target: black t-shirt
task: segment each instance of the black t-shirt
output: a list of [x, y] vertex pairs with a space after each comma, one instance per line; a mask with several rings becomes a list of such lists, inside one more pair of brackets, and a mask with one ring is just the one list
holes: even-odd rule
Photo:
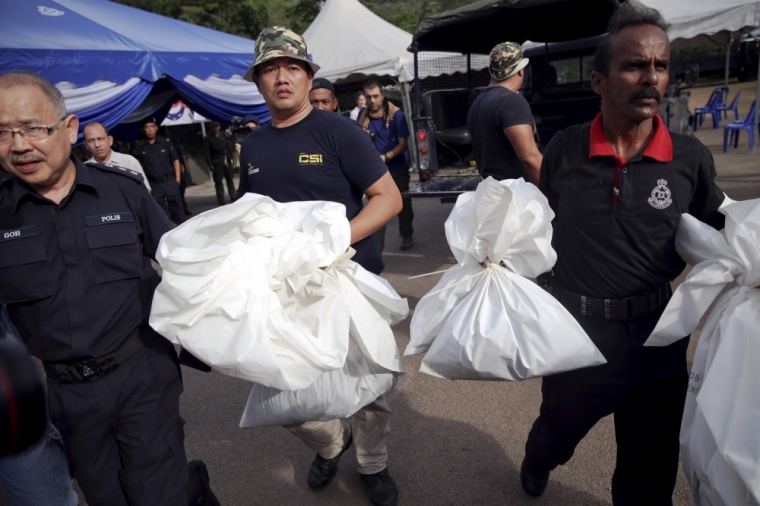
[[525, 124], [533, 126], [534, 120], [529, 104], [523, 96], [501, 86], [491, 86], [484, 90], [476, 99], [468, 112], [467, 125], [472, 137], [473, 154], [477, 163], [479, 172], [484, 178], [490, 176], [498, 180], [525, 177], [524, 169], [504, 131], [508, 127]]
[[[659, 161], [647, 155], [648, 147], [621, 166], [618, 198], [613, 202], [617, 163], [612, 156], [589, 156], [591, 124], [571, 127], [555, 135], [545, 151], [541, 171], [540, 187], [556, 214], [552, 243], [559, 257], [554, 268], [556, 282], [571, 292], [596, 298], [623, 298], [644, 293], [675, 279], [686, 265], [675, 249], [675, 236], [682, 213], [689, 213], [719, 230], [724, 227], [724, 216], [717, 211], [725, 196], [715, 183], [716, 169], [710, 152], [697, 138], [671, 133], [672, 161]], [[668, 132], [656, 117], [657, 128], [667, 137]]]
[[[307, 201], [320, 200], [337, 202], [345, 205], [347, 218], [351, 220], [361, 211], [363, 191], [379, 180], [387, 171], [371, 140], [356, 122], [337, 114], [314, 109], [306, 118], [289, 127], [275, 128], [270, 124], [257, 128], [242, 141], [240, 158], [241, 174], [239, 195], [252, 192], [268, 196], [278, 202]], [[352, 245], [357, 252], [353, 259], [369, 271], [379, 274], [384, 268], [376, 235], [372, 235]]]

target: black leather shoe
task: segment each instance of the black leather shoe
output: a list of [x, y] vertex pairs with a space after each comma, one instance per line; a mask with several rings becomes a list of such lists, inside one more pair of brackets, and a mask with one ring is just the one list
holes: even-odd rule
[[402, 239], [400, 249], [403, 250], [407, 250], [412, 248], [413, 247], [413, 243], [412, 236], [410, 235], [405, 235], [407, 236], [402, 236]]
[[308, 485], [312, 490], [317, 491], [321, 490], [331, 482], [338, 470], [338, 462], [343, 453], [352, 445], [352, 435], [350, 435], [348, 440], [344, 447], [338, 455], [331, 459], [325, 459], [318, 452], [313, 462], [308, 478]]
[[543, 469], [536, 469], [536, 467], [526, 454], [522, 462], [520, 473], [520, 479], [523, 490], [529, 495], [533, 497], [538, 497], [543, 494], [549, 481], [550, 471]]
[[387, 468], [377, 473], [366, 475], [360, 475], [365, 485], [365, 491], [368, 497], [374, 506], [396, 506], [398, 499], [398, 490], [395, 483], [389, 474]]
[[189, 479], [188, 486], [189, 506], [221, 506], [215, 495], [210, 488], [208, 471], [203, 461], [199, 460], [190, 461], [188, 465]]

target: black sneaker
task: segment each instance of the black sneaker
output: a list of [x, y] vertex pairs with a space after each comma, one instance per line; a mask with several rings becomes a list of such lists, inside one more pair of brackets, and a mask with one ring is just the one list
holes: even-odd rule
[[308, 486], [315, 491], [319, 491], [328, 485], [332, 480], [337, 472], [338, 468], [337, 464], [342, 454], [352, 445], [352, 435], [350, 435], [348, 440], [344, 447], [338, 455], [331, 459], [326, 459], [317, 453], [310, 470], [308, 478]]
[[404, 235], [406, 236], [402, 236], [402, 239], [400, 249], [403, 250], [407, 250], [412, 248], [413, 247], [413, 243], [412, 236], [410, 235]]
[[365, 491], [368, 497], [374, 506], [393, 506], [397, 504], [398, 498], [398, 488], [386, 469], [377, 473], [366, 475], [360, 475], [365, 486]]
[[189, 506], [220, 506], [220, 504], [210, 487], [208, 471], [203, 461], [199, 460], [190, 461], [188, 465], [189, 479], [188, 486]]
[[541, 469], [537, 469], [532, 460], [531, 461], [526, 454], [522, 462], [520, 473], [520, 479], [523, 490], [529, 495], [533, 497], [540, 497], [544, 492], [548, 483], [550, 474], [550, 470]]

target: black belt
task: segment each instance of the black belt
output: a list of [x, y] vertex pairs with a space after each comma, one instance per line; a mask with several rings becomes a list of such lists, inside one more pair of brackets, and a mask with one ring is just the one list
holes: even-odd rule
[[156, 177], [149, 175], [147, 175], [147, 179], [151, 182], [156, 183], [162, 183], [175, 178], [175, 174], [173, 173], [169, 173], [165, 175], [160, 177]]
[[667, 283], [647, 293], [622, 299], [598, 299], [573, 293], [554, 283], [552, 293], [563, 305], [575, 311], [580, 310], [580, 314], [587, 317], [619, 321], [628, 321], [648, 313], [654, 312], [667, 303], [672, 295], [671, 285]]
[[113, 353], [99, 358], [89, 359], [74, 363], [64, 364], [43, 363], [47, 375], [63, 383], [69, 383], [88, 380], [93, 377], [102, 376], [118, 367], [123, 362], [150, 344], [156, 336], [156, 332], [141, 332], [139, 328], [136, 328], [121, 347]]

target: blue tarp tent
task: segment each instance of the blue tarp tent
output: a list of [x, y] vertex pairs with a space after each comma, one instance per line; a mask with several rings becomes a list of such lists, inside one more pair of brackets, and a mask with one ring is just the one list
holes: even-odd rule
[[192, 108], [208, 118], [228, 123], [232, 115], [256, 114], [263, 120], [268, 119], [268, 113], [256, 86], [241, 79], [253, 57], [254, 41], [157, 15], [104, 0], [0, 0], [0, 73], [16, 70], [28, 70], [43, 76], [58, 86], [66, 98], [68, 109], [89, 121], [100, 121], [110, 127], [120, 123], [131, 123], [145, 116], [166, 113], [165, 105], [178, 95]]

